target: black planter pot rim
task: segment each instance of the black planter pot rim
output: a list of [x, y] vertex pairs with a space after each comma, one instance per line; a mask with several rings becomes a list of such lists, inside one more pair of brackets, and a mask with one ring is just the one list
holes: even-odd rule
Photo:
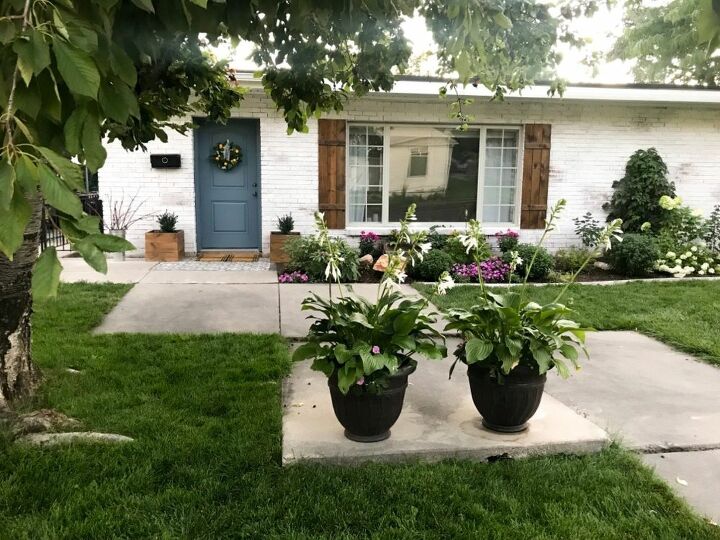
[[[417, 367], [417, 361], [411, 358], [404, 356], [398, 356], [398, 358], [403, 360], [403, 362], [394, 373], [388, 373], [385, 378], [389, 379], [407, 377], [415, 371]], [[328, 378], [328, 386], [332, 385], [337, 386], [337, 374], [338, 368], [336, 367]]]

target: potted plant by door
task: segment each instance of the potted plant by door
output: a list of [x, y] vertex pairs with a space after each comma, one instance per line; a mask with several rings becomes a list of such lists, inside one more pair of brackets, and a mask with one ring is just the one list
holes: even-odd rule
[[184, 257], [184, 231], [176, 229], [178, 215], [166, 211], [157, 218], [160, 229], [147, 232], [145, 235], [145, 259], [149, 261], [181, 261]]
[[285, 250], [285, 245], [288, 240], [299, 235], [299, 232], [294, 232], [294, 220], [291, 214], [287, 214], [277, 219], [278, 227], [278, 231], [271, 231], [270, 254], [270, 261], [277, 263], [285, 263], [289, 262], [289, 256]]
[[[598, 243], [578, 270], [550, 303], [540, 304], [528, 298], [528, 280], [538, 249], [525, 267], [524, 281], [518, 289], [509, 289], [501, 295], [487, 290], [479, 271], [480, 291], [479, 302], [468, 310], [452, 309], [448, 312], [446, 329], [460, 332], [462, 341], [455, 353], [456, 359], [450, 369], [450, 375], [459, 360], [466, 364], [472, 398], [486, 428], [496, 431], [509, 433], [523, 431], [541, 403], [547, 372], [554, 368], [564, 379], [570, 375], [569, 364], [578, 370], [578, 349], [587, 354], [584, 343], [587, 330], [569, 318], [573, 311], [560, 302], [571, 284], [590, 261], [595, 259], [603, 249], [610, 249], [610, 238], [621, 240], [621, 220], [614, 220], [602, 230]], [[459, 238], [479, 264], [479, 248], [484, 241], [481, 225], [472, 219], [465, 234]], [[552, 209], [537, 248], [541, 246], [549, 232], [555, 228], [558, 217], [566, 203], [561, 199]], [[523, 262], [515, 251], [510, 251], [512, 272]]]
[[[327, 377], [334, 412], [349, 439], [361, 442], [382, 441], [390, 436], [390, 429], [399, 417], [402, 409], [409, 376], [417, 369], [415, 355], [441, 360], [446, 354], [443, 336], [432, 326], [435, 314], [427, 313], [429, 299], [407, 298], [398, 291], [393, 283], [401, 283], [405, 278], [405, 266], [421, 260], [430, 247], [425, 232], [411, 232], [408, 224], [414, 217], [415, 205], [411, 205], [401, 225], [399, 235], [406, 250], [396, 249], [389, 254], [378, 288], [377, 299], [373, 302], [345, 294], [340, 283], [339, 260], [341, 256], [335, 239], [330, 237], [322, 213], [316, 214], [319, 244], [323, 246], [327, 264], [325, 273], [329, 280], [337, 282], [339, 298], [333, 298], [331, 289], [327, 300], [314, 293], [303, 301], [302, 309], [316, 312], [305, 343], [294, 352], [294, 361], [313, 359], [312, 369], [323, 372]], [[453, 283], [446, 271], [436, 285], [435, 292], [442, 295]]]

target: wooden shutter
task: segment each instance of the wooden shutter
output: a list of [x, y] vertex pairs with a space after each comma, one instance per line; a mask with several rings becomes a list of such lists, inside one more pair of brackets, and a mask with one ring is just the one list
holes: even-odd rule
[[548, 188], [549, 182], [549, 170], [551, 139], [551, 124], [527, 124], [525, 128], [524, 156], [522, 184], [521, 229], [544, 229], [547, 211]]
[[329, 228], [334, 229], [345, 229], [345, 180], [346, 138], [346, 124], [345, 120], [322, 119], [318, 121], [319, 139], [319, 210], [325, 214], [325, 218]]

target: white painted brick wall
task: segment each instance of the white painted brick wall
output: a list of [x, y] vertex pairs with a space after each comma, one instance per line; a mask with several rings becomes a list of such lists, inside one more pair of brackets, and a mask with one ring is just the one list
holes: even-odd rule
[[[568, 103], [556, 98], [552, 101], [534, 102], [477, 102], [468, 109], [477, 123], [498, 124], [552, 123], [552, 139], [549, 202], [565, 197], [569, 205], [548, 245], [552, 248], [578, 243], [573, 231], [572, 218], [591, 210], [598, 218], [605, 218], [601, 206], [612, 194], [612, 182], [622, 177], [627, 159], [638, 148], [656, 147], [666, 162], [679, 193], [689, 205], [707, 214], [720, 200], [720, 116], [717, 107], [669, 106], [628, 104]], [[261, 201], [263, 250], [268, 249], [270, 231], [275, 230], [277, 216], [291, 212], [295, 218], [297, 231], [312, 231], [312, 214], [317, 206], [317, 122], [311, 121], [310, 133], [287, 136], [284, 121], [265, 95], [249, 95], [236, 113], [237, 117], [260, 118], [261, 158]], [[162, 153], [181, 153], [183, 161], [182, 169], [166, 171], [150, 169], [148, 153], [127, 154], [117, 144], [108, 147], [108, 162], [99, 174], [102, 197], [138, 194], [145, 202], [145, 211], [161, 212], [167, 208], [180, 216], [179, 224], [186, 232], [186, 251], [195, 252], [193, 157], [192, 136], [170, 135], [170, 142], [149, 144], [150, 151]], [[370, 122], [450, 122], [448, 103], [435, 99], [393, 96], [382, 96], [350, 101], [339, 118]], [[144, 231], [153, 228], [152, 219], [136, 224], [128, 238], [142, 248]], [[538, 234], [534, 231], [521, 231], [523, 241], [532, 241]]]

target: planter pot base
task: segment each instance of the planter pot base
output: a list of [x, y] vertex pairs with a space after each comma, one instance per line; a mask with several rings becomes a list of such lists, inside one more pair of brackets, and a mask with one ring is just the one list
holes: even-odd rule
[[525, 431], [529, 428], [529, 424], [526, 422], [522, 424], [515, 426], [506, 426], [496, 425], [489, 422], [483, 418], [482, 421], [482, 425], [488, 430], [500, 433], [519, 433]]
[[385, 440], [389, 438], [391, 434], [390, 429], [384, 432], [377, 435], [365, 436], [353, 434], [345, 428], [344, 434], [347, 439], [357, 442], [364, 443], [368, 443], [379, 442]]

